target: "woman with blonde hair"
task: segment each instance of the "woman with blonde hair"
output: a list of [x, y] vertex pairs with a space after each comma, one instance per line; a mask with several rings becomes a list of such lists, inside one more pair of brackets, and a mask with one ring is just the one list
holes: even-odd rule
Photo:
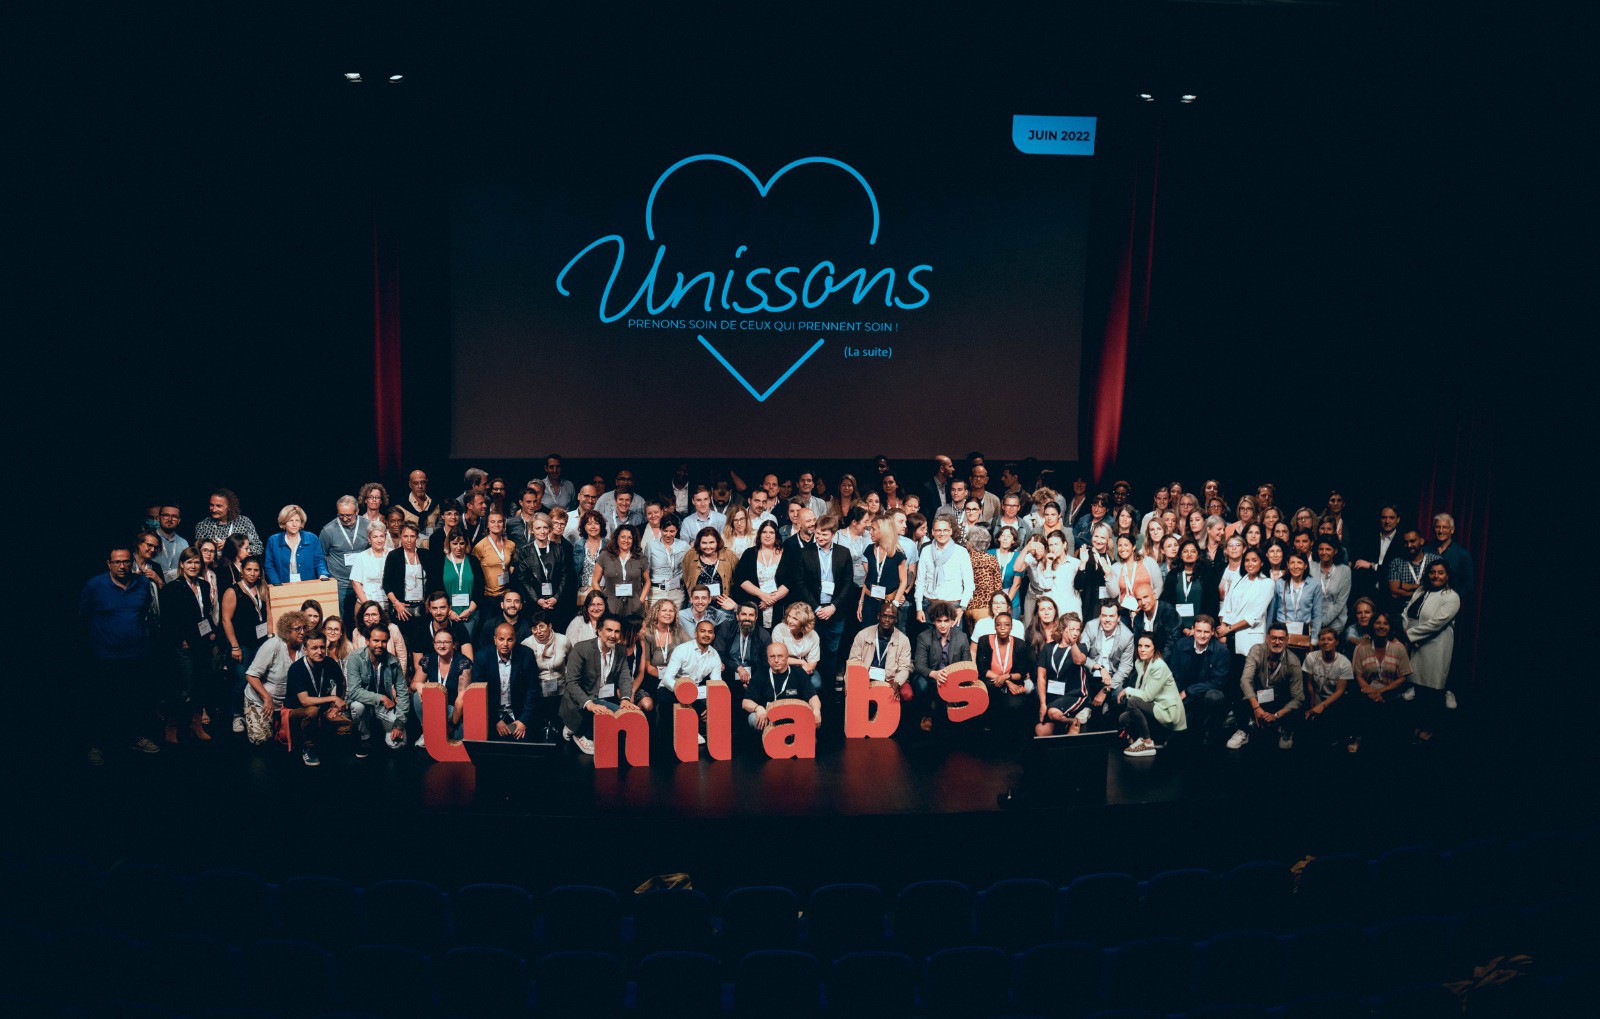
[[275, 585], [317, 579], [328, 579], [329, 575], [320, 541], [315, 534], [304, 530], [307, 517], [305, 511], [296, 504], [284, 506], [277, 517], [281, 531], [267, 538], [264, 560], [269, 584]]
[[724, 546], [733, 553], [736, 559], [746, 550], [754, 545], [755, 536], [750, 527], [750, 518], [748, 508], [743, 505], [731, 506], [726, 516], [726, 525], [723, 531]]
[[1227, 525], [1226, 534], [1230, 536], [1240, 531], [1246, 526], [1256, 520], [1257, 510], [1255, 499], [1250, 496], [1246, 495], [1240, 497], [1236, 507], [1236, 519]]
[[810, 678], [813, 688], [820, 693], [820, 678], [816, 675], [820, 659], [820, 639], [815, 629], [815, 614], [806, 602], [792, 602], [785, 611], [783, 620], [772, 631], [771, 643], [781, 643], [787, 648], [791, 665], [800, 667]]
[[854, 506], [860, 503], [857, 480], [852, 474], [846, 473], [841, 476], [836, 493], [830, 501], [827, 514], [847, 518]]

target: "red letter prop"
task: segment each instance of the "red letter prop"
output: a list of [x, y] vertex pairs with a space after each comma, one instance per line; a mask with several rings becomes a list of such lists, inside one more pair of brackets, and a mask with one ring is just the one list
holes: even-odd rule
[[[421, 689], [423, 708], [423, 733], [427, 751], [434, 760], [444, 762], [465, 762], [470, 760], [469, 754], [460, 741], [450, 741], [448, 734], [448, 720], [454, 708], [448, 701], [445, 687], [435, 683], [425, 683]], [[475, 682], [466, 687], [463, 706], [463, 735], [466, 740], [486, 741], [488, 730], [487, 721], [486, 688], [485, 683]]]
[[868, 667], [861, 663], [848, 663], [845, 684], [845, 737], [850, 738], [882, 738], [892, 736], [898, 726], [901, 712], [900, 703], [891, 685], [886, 682], [870, 680]]
[[719, 679], [711, 679], [706, 684], [707, 700], [706, 723], [707, 749], [712, 759], [723, 761], [732, 760], [732, 694], [727, 684]]
[[784, 699], [776, 702], [768, 709], [769, 726], [762, 734], [762, 746], [770, 759], [815, 759], [817, 717], [807, 702], [795, 699]]
[[980, 677], [973, 662], [958, 662], [948, 666], [946, 682], [936, 687], [938, 696], [949, 705], [948, 716], [952, 723], [963, 722], [983, 715], [989, 704], [988, 689]]
[[690, 763], [698, 760], [699, 752], [698, 736], [699, 732], [698, 712], [693, 707], [698, 698], [700, 689], [697, 683], [681, 678], [674, 686], [673, 693], [676, 703], [672, 709], [673, 737], [673, 747], [678, 760], [683, 763]]
[[649, 767], [648, 722], [643, 712], [635, 707], [613, 712], [603, 707], [594, 717], [594, 740], [595, 748], [594, 763], [596, 768], [617, 768], [619, 745], [623, 736], [627, 737], [621, 748], [625, 751], [627, 763], [632, 767], [642, 768]]

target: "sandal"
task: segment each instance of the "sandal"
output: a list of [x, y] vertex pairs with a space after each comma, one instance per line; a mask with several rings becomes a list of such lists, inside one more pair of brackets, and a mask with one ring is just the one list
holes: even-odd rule
[[1077, 735], [1081, 728], [1081, 723], [1075, 719], [1074, 719], [1069, 722], [1069, 725], [1067, 735]]
[[1360, 738], [1354, 738], [1348, 742], [1346, 748], [1348, 753], [1354, 754], [1359, 752], [1361, 744]]

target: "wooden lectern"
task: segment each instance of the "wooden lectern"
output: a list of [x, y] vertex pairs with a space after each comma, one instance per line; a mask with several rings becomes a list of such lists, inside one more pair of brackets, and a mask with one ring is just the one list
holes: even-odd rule
[[269, 585], [267, 591], [269, 632], [275, 634], [277, 621], [282, 614], [291, 610], [297, 610], [306, 600], [315, 600], [322, 606], [324, 618], [340, 614], [338, 586], [334, 579], [321, 580], [309, 580], [278, 585]]

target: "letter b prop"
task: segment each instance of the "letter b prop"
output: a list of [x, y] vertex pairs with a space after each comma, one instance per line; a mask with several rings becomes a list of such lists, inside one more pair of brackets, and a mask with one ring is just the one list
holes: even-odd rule
[[988, 688], [978, 674], [976, 666], [973, 662], [957, 662], [948, 667], [946, 682], [937, 686], [937, 694], [948, 706], [948, 718], [954, 724], [982, 716], [987, 709], [989, 701]]
[[851, 663], [847, 666], [845, 686], [845, 737], [850, 738], [881, 738], [893, 736], [899, 723], [901, 708], [892, 686], [884, 681], [874, 682], [870, 680], [868, 667], [860, 663]]

